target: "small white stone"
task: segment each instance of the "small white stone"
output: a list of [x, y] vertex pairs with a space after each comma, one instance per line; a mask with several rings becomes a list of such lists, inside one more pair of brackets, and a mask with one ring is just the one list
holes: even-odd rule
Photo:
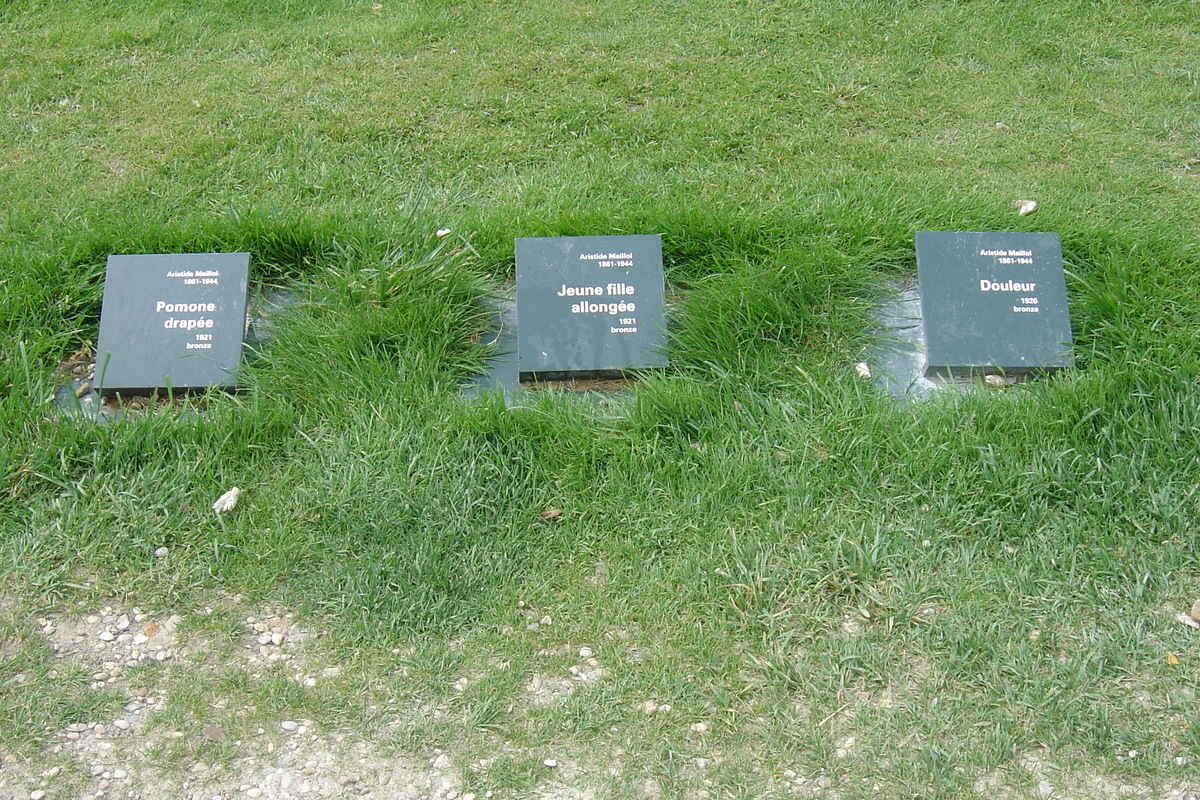
[[213, 503], [212, 508], [217, 514], [226, 513], [233, 510], [236, 506], [240, 497], [241, 492], [240, 488], [234, 486], [222, 495]]
[[150, 637], [147, 636], [143, 633], [138, 633], [133, 636], [132, 643], [135, 645], [139, 645], [144, 644], [149, 641]]
[[119, 780], [124, 780], [128, 775], [127, 771], [122, 769], [118, 769], [113, 771], [112, 778]]
[[856, 365], [856, 371], [859, 377], [866, 379], [871, 378], [871, 370], [869, 364], [866, 362], [858, 362]]
[[449, 757], [444, 753], [437, 756], [434, 760], [432, 765], [434, 769], [441, 770], [449, 769], [451, 763]]
[[128, 730], [130, 727], [130, 722], [124, 719], [118, 719], [112, 723], [115, 728], [122, 730]]
[[586, 646], [580, 648], [579, 653], [579, 657], [583, 659], [587, 659], [592, 657], [593, 653], [592, 649]]
[[269, 633], [264, 633], [259, 636], [257, 640], [260, 645], [268, 645], [272, 644], [272, 635]]
[[107, 642], [112, 642], [116, 638], [114, 634], [106, 630], [100, 633], [98, 638], [102, 641]]
[[280, 727], [285, 731], [292, 732], [297, 731], [300, 725], [294, 721], [288, 720], [280, 723]]
[[706, 723], [702, 722], [697, 722], [692, 725], [691, 728], [692, 731], [698, 733], [704, 733], [708, 731], [708, 727]]
[[162, 559], [167, 557], [169, 553], [169, 549], [164, 546], [159, 546], [154, 552], [154, 556], [157, 558]]
[[558, 766], [558, 762], [555, 759], [549, 758], [543, 761], [544, 766], [551, 768], [555, 768]]
[[46, 796], [46, 792], [42, 790], [33, 790], [29, 796], [30, 800], [43, 800]]
[[271, 643], [277, 646], [281, 645], [285, 639], [284, 634], [278, 632], [271, 634]]
[[852, 736], [845, 737], [836, 744], [835, 755], [838, 759], [846, 758], [855, 747], [857, 742], [856, 737]]

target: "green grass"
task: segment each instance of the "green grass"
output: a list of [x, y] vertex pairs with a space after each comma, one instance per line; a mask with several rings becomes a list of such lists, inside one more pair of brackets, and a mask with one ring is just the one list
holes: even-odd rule
[[[471, 790], [518, 796], [556, 777], [542, 760], [580, 765], [602, 796], [627, 797], [653, 780], [667, 796], [784, 794], [789, 780], [827, 778], [842, 796], [974, 796], [975, 781], [994, 772], [1028, 791], [1021, 755], [1042, 752], [1070, 781], [1096, 775], [1147, 787], [1188, 780], [1197, 754], [1200, 640], [1173, 618], [1200, 595], [1197, 526], [1200, 515], [1200, 298], [1196, 288], [1200, 99], [1193, 55], [1200, 31], [1192, 2], [907, 3], [878, 0], [636, 4], [390, 2], [69, 4], [0, 2], [0, 195], [0, 571], [15, 609], [115, 598], [184, 612], [228, 597], [286, 603], [331, 635], [319, 654], [355, 676], [314, 688], [169, 672], [162, 725], [204, 725], [215, 697], [260, 698], [261, 719], [302, 714], [369, 733], [398, 750], [447, 749]], [[882, 281], [913, 277], [913, 232], [942, 229], [1058, 232], [1062, 239], [1079, 369], [1008, 391], [941, 398], [903, 411], [854, 374]], [[540, 395], [521, 407], [463, 400], [457, 384], [481, 361], [482, 297], [511, 280], [514, 236], [661, 232], [672, 304], [671, 367], [610, 406]], [[96, 336], [105, 259], [111, 253], [249, 250], [255, 292], [284, 288], [297, 297], [244, 371], [244, 393], [209, 398], [202, 414], [160, 413], [100, 427], [47, 406], [59, 360]], [[0, 679], [7, 748], [29, 756], [48, 733], [106, 700], [55, 678], [17, 611], [8, 614]], [[524, 702], [530, 675], [566, 677], [580, 646], [593, 647], [607, 674], [550, 706]], [[236, 512], [217, 518], [208, 506], [232, 484], [245, 492]], [[236, 636], [237, 610], [197, 625], [222, 640]], [[230, 757], [217, 746], [165, 755], [167, 760]], [[1038, 212], [1018, 218], [1012, 200], [1037, 199]], [[647, 699], [673, 709], [647, 716]]]

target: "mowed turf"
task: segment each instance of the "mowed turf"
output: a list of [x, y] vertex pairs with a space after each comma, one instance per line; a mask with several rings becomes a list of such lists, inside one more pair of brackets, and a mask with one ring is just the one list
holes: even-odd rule
[[[31, 676], [0, 690], [4, 717], [21, 721], [4, 746], [31, 756], [52, 729], [105, 703], [53, 674], [24, 625], [33, 609], [116, 598], [195, 616], [234, 597], [285, 603], [330, 635], [323, 657], [357, 667], [335, 692], [267, 691], [263, 714], [299, 709], [335, 724], [371, 728], [368, 703], [443, 704], [449, 717], [417, 721], [391, 743], [406, 750], [434, 741], [469, 760], [499, 759], [466, 785], [516, 797], [550, 779], [541, 754], [569, 752], [591, 768], [598, 794], [624, 798], [652, 781], [668, 796], [758, 796], [827, 787], [841, 796], [974, 796], [997, 781], [1020, 797], [1039, 780], [1020, 765], [1036, 752], [1065, 792], [1104, 782], [1162, 794], [1189, 783], [1199, 742], [1200, 634], [1177, 620], [1200, 594], [1196, 557], [1200, 491], [1200, 306], [1196, 278], [1200, 200], [1200, 27], [1193, 2], [605, 2], [44, 3], [0, 1], [0, 574], [7, 585], [1, 675]], [[900, 408], [854, 370], [870, 340], [870, 309], [889, 285], [914, 279], [916, 230], [1052, 231], [1063, 241], [1078, 368], [1050, 379]], [[512, 281], [514, 236], [662, 233], [671, 309], [671, 366], [609, 405], [543, 393], [514, 408], [496, 397], [464, 401], [458, 384], [482, 362], [487, 296]], [[63, 380], [58, 363], [96, 337], [105, 259], [111, 253], [250, 251], [254, 296], [285, 289], [297, 302], [272, 317], [271, 337], [246, 362], [243, 393], [208, 397], [201, 415], [161, 412], [98, 427], [43, 401]], [[565, 671], [586, 643], [608, 672], [555, 707], [523, 706], [525, 677]], [[218, 518], [208, 506], [233, 484], [244, 490], [239, 508]], [[208, 704], [204, 686], [179, 677], [177, 703]], [[1012, 201], [1037, 200], [1038, 211], [1020, 218]]]

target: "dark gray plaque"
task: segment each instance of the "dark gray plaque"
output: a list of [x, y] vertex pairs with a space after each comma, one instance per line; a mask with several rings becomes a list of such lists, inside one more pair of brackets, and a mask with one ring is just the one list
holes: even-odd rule
[[580, 237], [518, 238], [515, 243], [518, 338], [518, 369], [522, 377], [566, 373], [593, 374], [662, 367], [666, 365], [664, 312], [665, 296], [660, 235], [617, 235]]
[[99, 331], [95, 379], [98, 391], [131, 393], [165, 389], [184, 391], [236, 385], [236, 372], [241, 360], [245, 330], [249, 263], [249, 253], [218, 254], [113, 255], [108, 258]]
[[917, 232], [916, 237], [917, 263], [926, 340], [927, 362], [926, 375], [956, 375], [998, 373], [1011, 375], [1073, 367], [1072, 340], [1059, 236], [1051, 233]]

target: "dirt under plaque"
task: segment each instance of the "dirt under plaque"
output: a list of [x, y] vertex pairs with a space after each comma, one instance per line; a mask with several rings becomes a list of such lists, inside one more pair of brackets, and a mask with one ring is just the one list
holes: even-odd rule
[[104, 288], [95, 371], [96, 390], [102, 393], [144, 394], [157, 390], [188, 391], [237, 386], [236, 372], [241, 362], [246, 323], [249, 253], [212, 254], [112, 255], [108, 260]]
[[1059, 236], [1051, 233], [917, 232], [916, 245], [922, 316], [924, 320], [928, 375], [1021, 374], [1052, 371], [1073, 366], [1072, 339]]
[[576, 375], [598, 376], [665, 367], [667, 362], [664, 313], [665, 295], [660, 236], [656, 234], [570, 237], [516, 238], [517, 369], [522, 379], [546, 379]]

